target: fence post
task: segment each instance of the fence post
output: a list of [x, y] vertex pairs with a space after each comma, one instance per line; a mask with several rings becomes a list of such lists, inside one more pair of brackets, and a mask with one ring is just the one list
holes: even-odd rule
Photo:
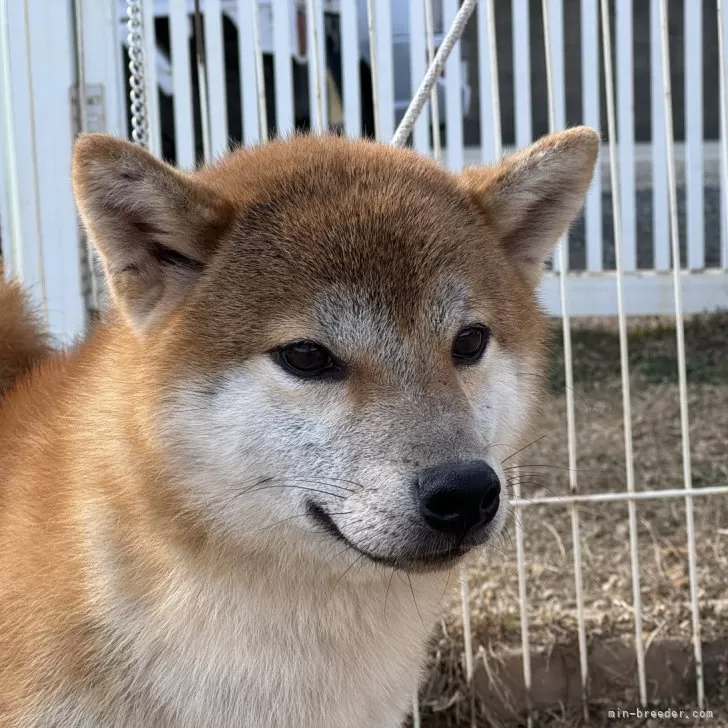
[[70, 93], [75, 77], [72, 15], [70, 1], [49, 3], [42, 0], [28, 0], [22, 3], [0, 0], [0, 57], [1, 61], [0, 96], [3, 114], [2, 139], [5, 168], [4, 197], [2, 204], [3, 229], [11, 239], [2, 241], [4, 248], [12, 247], [8, 272], [22, 280], [46, 315], [50, 331], [58, 341], [67, 342], [81, 332], [85, 324], [85, 311], [82, 294], [79, 237], [70, 181], [72, 144], [74, 127]]

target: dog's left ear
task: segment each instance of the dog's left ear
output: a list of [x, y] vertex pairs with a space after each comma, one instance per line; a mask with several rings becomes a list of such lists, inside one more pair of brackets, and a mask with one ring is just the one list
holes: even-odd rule
[[494, 228], [506, 252], [532, 284], [536, 285], [540, 280], [546, 259], [579, 210], [592, 177], [601, 139], [596, 131], [587, 127], [576, 127], [565, 131], [550, 135], [492, 167], [465, 169], [460, 176], [460, 180], [484, 214], [490, 226]]
[[143, 149], [125, 140], [102, 134], [87, 134], [80, 136], [74, 148], [73, 171], [73, 187], [81, 218], [103, 260], [107, 281], [115, 302], [127, 321], [138, 332], [165, 318], [191, 291], [222, 237], [232, 224], [234, 213], [231, 204], [199, 181], [194, 173], [183, 173], [158, 160]]

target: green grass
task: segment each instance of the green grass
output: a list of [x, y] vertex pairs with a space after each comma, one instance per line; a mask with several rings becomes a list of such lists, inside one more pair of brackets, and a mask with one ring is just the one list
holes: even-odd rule
[[[675, 325], [661, 320], [641, 319], [628, 326], [628, 345], [630, 374], [632, 379], [648, 384], [678, 382], [678, 370], [676, 332]], [[685, 322], [686, 370], [689, 383], [728, 383], [728, 312], [693, 316]], [[616, 322], [611, 321], [597, 328], [581, 328], [577, 321], [572, 331], [573, 362], [575, 389], [583, 391], [620, 375], [620, 347]], [[549, 382], [552, 392], [563, 392], [565, 384], [562, 331], [560, 322], [555, 321], [552, 327], [553, 333], [549, 371]]]

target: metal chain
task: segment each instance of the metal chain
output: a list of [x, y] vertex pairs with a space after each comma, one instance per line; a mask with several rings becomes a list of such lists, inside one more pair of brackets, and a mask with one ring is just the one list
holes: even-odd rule
[[146, 86], [145, 82], [142, 25], [142, 0], [127, 0], [127, 21], [129, 53], [129, 78], [130, 84], [131, 137], [134, 142], [144, 147], [148, 147], [148, 131], [146, 111]]

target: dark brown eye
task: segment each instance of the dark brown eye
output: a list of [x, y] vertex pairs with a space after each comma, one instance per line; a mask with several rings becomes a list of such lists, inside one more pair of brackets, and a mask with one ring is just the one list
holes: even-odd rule
[[453, 359], [456, 364], [473, 364], [480, 360], [487, 346], [489, 338], [489, 331], [486, 326], [478, 325], [473, 325], [462, 328], [457, 335], [454, 341], [452, 349], [452, 355]]
[[341, 374], [342, 370], [330, 352], [324, 347], [313, 342], [301, 341], [285, 345], [274, 352], [274, 359], [288, 372], [297, 376], [307, 378], [328, 375]]

